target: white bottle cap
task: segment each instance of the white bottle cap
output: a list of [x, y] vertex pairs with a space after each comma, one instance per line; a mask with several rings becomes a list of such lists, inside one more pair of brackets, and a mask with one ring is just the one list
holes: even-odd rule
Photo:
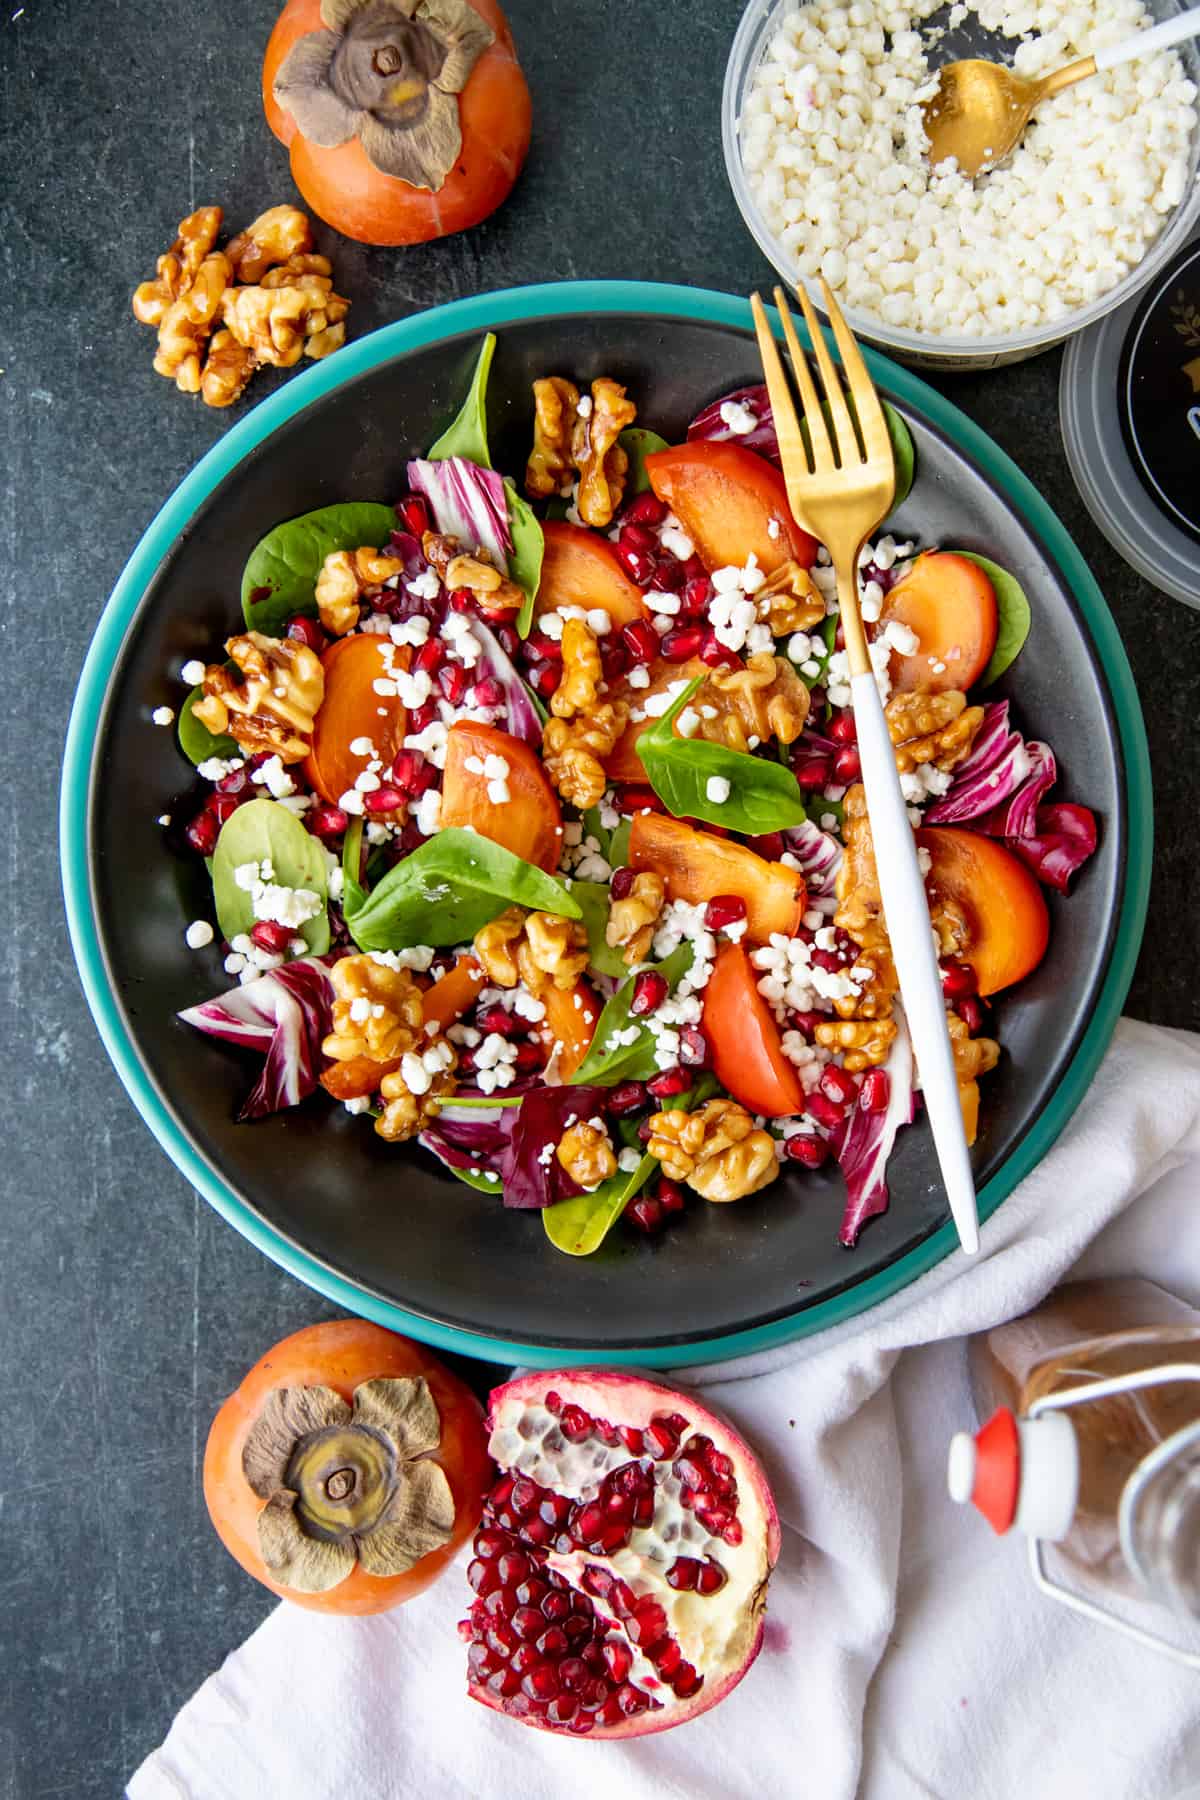
[[1076, 1511], [1079, 1483], [1079, 1449], [1073, 1426], [1064, 1412], [1055, 1410], [1033, 1419], [1018, 1420], [1020, 1447], [1020, 1482], [1015, 1525], [1027, 1535], [1057, 1543], [1067, 1535]]

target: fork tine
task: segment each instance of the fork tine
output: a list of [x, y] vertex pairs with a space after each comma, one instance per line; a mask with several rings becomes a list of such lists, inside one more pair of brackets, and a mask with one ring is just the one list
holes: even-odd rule
[[785, 474], [789, 474], [789, 464], [801, 473], [808, 473], [809, 464], [790, 388], [760, 296], [755, 291], [750, 298], [758, 345], [771, 403], [776, 433]]
[[846, 468], [862, 460], [858, 441], [838, 376], [816, 317], [815, 311], [802, 283], [796, 289], [812, 343], [830, 413], [833, 437], [838, 449], [840, 468]]
[[785, 293], [781, 286], [775, 286], [774, 297], [781, 319], [800, 393], [805, 420], [808, 425], [815, 469], [833, 471], [836, 463], [825, 420], [817, 396], [807, 358], [798, 340]]
[[868, 458], [884, 458], [892, 455], [890, 437], [879, 399], [859, 348], [827, 283], [822, 276], [821, 287], [826, 309], [829, 315], [854, 404], [861, 437]]

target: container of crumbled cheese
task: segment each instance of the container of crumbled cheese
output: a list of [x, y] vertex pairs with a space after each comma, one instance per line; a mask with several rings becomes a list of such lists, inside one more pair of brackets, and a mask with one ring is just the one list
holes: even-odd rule
[[933, 1], [752, 0], [736, 34], [726, 71], [722, 125], [727, 170], [742, 215], [763, 252], [793, 287], [803, 282], [819, 306], [818, 276], [825, 276], [856, 333], [918, 367], [977, 370], [1023, 359], [1093, 324], [1155, 276], [1192, 236], [1200, 220], [1200, 57], [1194, 42], [1105, 72], [1043, 103], [1008, 161], [971, 181], [951, 164], [929, 168], [920, 109], [942, 63], [973, 56], [1008, 62], [1023, 76], [1041, 75], [1184, 9], [1172, 0], [958, 0], [948, 8]]
[[1060, 387], [1060, 411], [1064, 441], [1072, 473], [1096, 524], [1123, 557], [1158, 589], [1200, 609], [1200, 234], [1142, 290], [1071, 343], [1064, 361]]

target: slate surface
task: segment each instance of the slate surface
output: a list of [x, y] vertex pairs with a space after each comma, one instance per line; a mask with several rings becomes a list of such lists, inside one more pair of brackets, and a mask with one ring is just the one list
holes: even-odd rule
[[[258, 100], [259, 60], [275, 11], [265, 0], [166, 9], [147, 0], [96, 0], [88, 9], [10, 0], [0, 21], [0, 253], [5, 301], [0, 337], [0, 434], [5, 474], [0, 526], [0, 591], [4, 603], [2, 1008], [7, 1079], [0, 1256], [0, 1516], [7, 1566], [0, 1584], [0, 1796], [7, 1800], [108, 1797], [164, 1733], [177, 1707], [271, 1605], [226, 1557], [207, 1525], [196, 1476], [208, 1422], [219, 1401], [266, 1345], [328, 1309], [260, 1257], [196, 1198], [153, 1145], [111, 1072], [84, 1007], [60, 916], [55, 815], [61, 745], [76, 677], [97, 614], [133, 544], [164, 497], [231, 420], [177, 394], [151, 371], [152, 338], [130, 318], [127, 299], [192, 205], [219, 200], [236, 223], [292, 194], [285, 155], [264, 128]], [[490, 223], [441, 245], [393, 252], [333, 244], [339, 288], [352, 297], [354, 335], [417, 309], [494, 286], [585, 276], [660, 278], [741, 291], [767, 277], [725, 185], [716, 126], [722, 70], [737, 10], [726, 0], [592, 7], [579, 0], [512, 0], [513, 21], [537, 107], [533, 154], [515, 199]], [[1195, 930], [1195, 717], [1200, 700], [1200, 616], [1158, 596], [1117, 561], [1089, 521], [1070, 481], [1057, 428], [1058, 354], [949, 388], [1017, 460], [1074, 532], [1109, 597], [1142, 687], [1156, 775], [1159, 837], [1147, 944], [1128, 1005], [1140, 1017], [1194, 1027], [1200, 956]]]

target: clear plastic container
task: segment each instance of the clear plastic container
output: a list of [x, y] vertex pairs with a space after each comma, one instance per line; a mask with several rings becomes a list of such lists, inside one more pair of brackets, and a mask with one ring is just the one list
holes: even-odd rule
[[[1037, 329], [985, 338], [926, 333], [889, 325], [872, 314], [846, 306], [845, 316], [856, 334], [910, 364], [941, 372], [981, 370], [1026, 359], [1092, 325], [1131, 296], [1182, 247], [1200, 222], [1200, 131], [1193, 132], [1187, 194], [1139, 264], [1123, 280], [1094, 302]], [[801, 275], [793, 257], [782, 246], [763, 217], [752, 194], [741, 159], [738, 128], [743, 102], [761, 58], [783, 14], [797, 4], [797, 0], [751, 0], [735, 35], [726, 70], [722, 102], [722, 135], [726, 168], [740, 212], [763, 253], [790, 286], [804, 284], [818, 309], [821, 301], [814, 284]], [[1184, 11], [1190, 0], [1146, 0], [1156, 22]], [[1200, 86], [1200, 53], [1195, 40], [1177, 47], [1192, 80]]]

